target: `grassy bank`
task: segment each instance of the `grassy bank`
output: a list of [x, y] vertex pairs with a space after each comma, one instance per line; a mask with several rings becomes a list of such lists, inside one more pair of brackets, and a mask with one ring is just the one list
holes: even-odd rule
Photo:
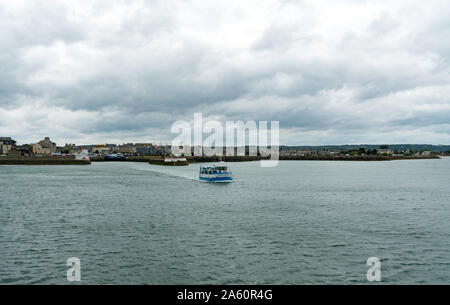
[[440, 157], [435, 155], [425, 156], [381, 156], [377, 155], [369, 156], [347, 156], [343, 155], [331, 156], [316, 156], [312, 155], [310, 156], [284, 156], [280, 157], [280, 160], [293, 160], [316, 161], [382, 161], [405, 160], [411, 160], [434, 159], [440, 159]]

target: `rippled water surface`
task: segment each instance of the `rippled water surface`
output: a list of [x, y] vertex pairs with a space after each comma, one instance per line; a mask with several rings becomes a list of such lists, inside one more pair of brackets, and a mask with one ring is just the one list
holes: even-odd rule
[[367, 259], [374, 256], [380, 258], [383, 283], [450, 283], [450, 158], [439, 160], [376, 162], [281, 162], [277, 168], [260, 168], [258, 163], [230, 163], [236, 181], [231, 184], [210, 184], [197, 181], [198, 164], [187, 167], [168, 168], [141, 163], [95, 163], [89, 166], [0, 166], [0, 284], [66, 284], [66, 259], [77, 256], [81, 261], [81, 275], [83, 284], [255, 284], [366, 283]]

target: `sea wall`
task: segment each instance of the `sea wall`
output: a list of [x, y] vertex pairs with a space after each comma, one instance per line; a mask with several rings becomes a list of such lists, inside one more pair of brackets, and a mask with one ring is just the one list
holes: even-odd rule
[[[404, 160], [436, 159], [441, 158], [435, 155], [425, 156], [380, 156], [376, 155], [370, 156], [351, 156], [339, 155], [335, 156], [325, 155], [307, 155], [303, 156], [280, 156], [279, 160], [287, 161], [291, 160], [292, 161], [381, 161]], [[225, 156], [221, 157], [215, 156], [203, 156], [199, 157], [193, 156], [185, 157], [189, 163], [216, 162], [224, 161], [225, 162], [244, 162], [257, 161], [270, 158], [258, 156]], [[129, 157], [125, 160], [121, 159], [115, 161], [138, 162], [144, 162], [156, 164], [164, 161], [164, 158], [157, 156], [137, 156], [133, 157]], [[94, 162], [105, 162], [104, 157], [90, 158]], [[105, 160], [109, 162], [114, 160]]]
[[279, 160], [289, 160], [322, 161], [382, 161], [405, 160], [409, 160], [432, 159], [440, 159], [440, 157], [435, 155], [425, 156], [381, 156], [377, 155], [369, 156], [349, 156], [341, 155], [333, 156], [325, 155], [321, 156], [313, 155], [307, 156], [281, 156]]
[[93, 157], [92, 156], [91, 161], [96, 162], [125, 162], [123, 161], [130, 162], [145, 162], [147, 163], [156, 160], [164, 160], [162, 157], [158, 156], [133, 156], [131, 157], [127, 157], [126, 159], [122, 158], [112, 159], [105, 159], [105, 157]]
[[202, 156], [200, 157], [194, 156], [192, 157], [187, 157], [188, 161], [192, 163], [201, 162], [218, 162], [222, 161], [227, 162], [243, 162], [258, 161], [264, 159], [260, 156], [225, 156], [221, 157], [215, 156]]
[[0, 158], [0, 165], [90, 165], [92, 161], [86, 160], [80, 160], [65, 158], [37, 158], [25, 157], [23, 158]]
[[[439, 159], [440, 157], [435, 155], [425, 156], [380, 156], [376, 155], [372, 156], [351, 156], [339, 155], [335, 156], [327, 155], [308, 155], [304, 156], [280, 156], [278, 160], [287, 161], [381, 161], [404, 160], [434, 159]], [[243, 162], [264, 160], [270, 158], [258, 156], [240, 156], [208, 157], [202, 156], [204, 157], [186, 157], [191, 162], [217, 162], [221, 161], [230, 162]]]

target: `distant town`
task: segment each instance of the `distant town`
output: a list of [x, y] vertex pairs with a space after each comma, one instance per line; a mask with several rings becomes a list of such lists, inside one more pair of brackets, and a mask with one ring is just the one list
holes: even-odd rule
[[0, 137], [0, 156], [28, 157], [70, 156], [74, 156], [86, 150], [92, 157], [99, 156], [103, 156], [111, 154], [119, 154], [125, 156], [167, 156], [171, 155], [170, 146], [167, 145], [163, 146], [154, 145], [150, 143], [125, 143], [121, 145], [111, 144], [85, 145], [66, 144], [63, 146], [59, 146], [48, 137], [45, 138], [35, 143], [31, 144], [17, 145], [15, 140], [10, 137]]
[[[107, 156], [112, 154], [125, 157], [154, 156], [172, 156], [171, 145], [157, 145], [150, 143], [123, 143], [122, 145], [112, 144], [79, 145], [71, 144], [66, 144], [63, 146], [59, 146], [48, 137], [30, 144], [17, 145], [17, 141], [9, 137], [0, 137], [0, 157], [69, 157], [78, 155], [83, 151], [87, 152], [91, 158], [97, 158]], [[280, 146], [280, 158], [285, 159], [296, 157], [318, 157], [322, 156], [333, 157], [342, 156], [353, 157], [376, 156], [390, 156], [394, 157], [409, 156], [415, 156], [450, 155], [450, 145], [428, 145], [406, 144], [396, 144], [394, 145], [345, 145], [323, 146]]]

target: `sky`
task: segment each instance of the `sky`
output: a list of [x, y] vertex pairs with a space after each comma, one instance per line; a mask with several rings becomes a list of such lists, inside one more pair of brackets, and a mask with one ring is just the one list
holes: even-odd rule
[[0, 0], [0, 136], [11, 136], [20, 143], [34, 143], [48, 135], [61, 146], [65, 143], [88, 144], [136, 142], [170, 143], [176, 135], [170, 132], [172, 124], [179, 120], [192, 121], [195, 112], [201, 112], [205, 120], [280, 121], [280, 144], [295, 145], [408, 143], [450, 144], [450, 7], [447, 0], [405, 0], [401, 1], [329, 0], [223, 1], [173, 0], [76, 0], [72, 1], [50, 0]]

